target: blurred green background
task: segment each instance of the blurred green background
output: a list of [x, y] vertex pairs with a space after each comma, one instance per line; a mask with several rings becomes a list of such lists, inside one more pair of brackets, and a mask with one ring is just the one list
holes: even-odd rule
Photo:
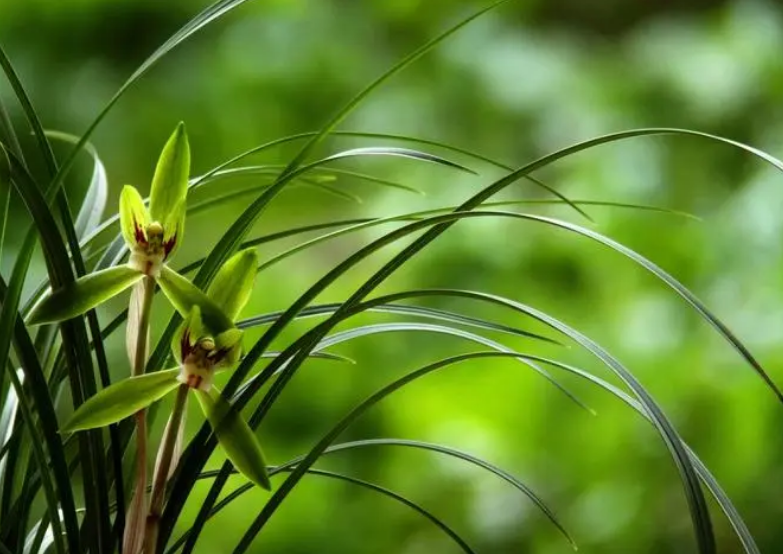
[[[408, 134], [448, 142], [517, 167], [551, 150], [597, 135], [639, 126], [687, 127], [727, 136], [780, 155], [783, 138], [783, 7], [770, 1], [727, 1], [513, 0], [468, 27], [387, 84], [352, 115], [342, 128]], [[781, 407], [732, 349], [670, 290], [627, 259], [585, 239], [536, 224], [484, 219], [458, 224], [380, 289], [387, 292], [419, 287], [470, 288], [508, 296], [547, 311], [588, 334], [620, 358], [642, 380], [735, 501], [765, 553], [783, 550]], [[157, 153], [178, 120], [188, 123], [196, 175], [246, 148], [286, 135], [316, 129], [358, 90], [400, 58], [485, 3], [472, 0], [256, 0], [239, 9], [168, 56], [122, 99], [92, 138], [110, 173], [110, 214], [124, 182], [147, 190]], [[688, 512], [676, 471], [654, 429], [611, 396], [565, 375], [562, 380], [598, 412], [594, 418], [525, 367], [512, 361], [458, 366], [404, 388], [366, 416], [342, 438], [399, 437], [446, 443], [490, 460], [525, 481], [551, 505], [585, 553], [696, 552]], [[643, 253], [686, 284], [740, 336], [778, 382], [783, 383], [783, 217], [783, 176], [756, 159], [725, 146], [696, 138], [654, 137], [603, 146], [564, 160], [537, 175], [572, 198], [642, 203], [691, 212], [703, 219], [591, 207], [592, 224], [561, 207], [534, 210], [585, 224]], [[48, 127], [79, 134], [144, 58], [206, 4], [189, 0], [3, 0], [0, 4], [0, 39], [15, 63]], [[533, 504], [503, 481], [459, 462], [416, 451], [381, 447], [330, 456], [320, 465], [368, 479], [408, 495], [448, 521], [479, 552], [568, 553], [571, 548]], [[304, 452], [359, 400], [403, 373], [445, 355], [477, 349], [453, 337], [397, 333], [366, 338], [333, 350], [357, 359], [355, 367], [318, 360], [303, 366], [260, 430], [270, 462], [277, 463]], [[254, 544], [254, 553], [444, 553], [457, 551], [444, 535], [410, 510], [364, 490], [316, 477], [305, 478]], [[347, 180], [335, 184], [363, 197], [361, 205], [302, 187], [282, 195], [260, 221], [253, 234], [338, 218], [393, 214], [458, 203], [500, 174], [496, 169], [461, 158], [481, 173], [476, 178], [409, 161], [371, 160], [347, 165], [422, 189], [425, 197]], [[341, 239], [295, 257], [260, 275], [249, 314], [279, 310], [354, 250], [380, 234], [377, 230]], [[267, 494], [253, 491], [213, 520], [196, 551], [228, 552], [262, 505]], [[204, 255], [250, 197], [233, 206], [189, 219], [185, 248], [177, 254], [177, 266]], [[593, 358], [575, 348], [547, 348], [508, 336], [496, 336], [516, 348], [553, 355], [614, 380]], [[392, 247], [352, 272], [319, 300], [342, 300], [393, 252]], [[513, 314], [460, 301], [431, 304], [540, 330]], [[726, 520], [713, 504], [721, 553], [741, 552]], [[110, 343], [115, 376], [126, 375], [122, 336]], [[540, 191], [522, 183], [498, 198], [545, 198]], [[294, 149], [278, 149], [253, 163], [286, 163]], [[321, 149], [323, 153], [355, 145], [388, 143], [332, 140]], [[183, 522], [193, 517], [207, 488], [198, 488]], [[85, 180], [73, 179], [68, 189], [77, 197]], [[155, 324], [162, 329], [166, 309], [161, 302]], [[375, 314], [353, 323], [392, 321]], [[289, 243], [261, 247], [266, 257]], [[101, 316], [107, 323], [122, 301]], [[0, 92], [10, 101], [10, 90], [3, 81]], [[200, 423], [193, 411], [189, 431]]]

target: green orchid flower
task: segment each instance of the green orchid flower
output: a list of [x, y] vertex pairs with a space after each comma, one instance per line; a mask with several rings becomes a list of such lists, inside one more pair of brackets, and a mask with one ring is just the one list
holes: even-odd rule
[[238, 470], [254, 483], [266, 489], [271, 488], [261, 448], [253, 432], [238, 412], [221, 395], [213, 381], [216, 372], [232, 367], [239, 361], [242, 351], [242, 331], [234, 325], [234, 321], [249, 299], [259, 260], [254, 250], [244, 250], [233, 256], [221, 269], [205, 294], [187, 280], [164, 267], [161, 272], [161, 287], [181, 314], [185, 318], [172, 343], [172, 352], [179, 365], [175, 368], [127, 378], [104, 389], [81, 405], [63, 427], [63, 432], [74, 432], [106, 426], [132, 415], [183, 386], [195, 395], [226, 455]]
[[127, 264], [95, 272], [84, 276], [67, 286], [51, 291], [35, 306], [30, 316], [30, 322], [34, 324], [52, 323], [69, 319], [80, 315], [122, 292], [147, 276], [156, 279], [160, 277], [162, 269], [182, 241], [186, 208], [185, 204], [190, 166], [190, 150], [184, 124], [180, 123], [165, 145], [156, 167], [151, 187], [149, 210], [144, 204], [142, 197], [134, 187], [127, 185], [123, 188], [120, 198], [120, 219], [122, 234], [131, 253]]

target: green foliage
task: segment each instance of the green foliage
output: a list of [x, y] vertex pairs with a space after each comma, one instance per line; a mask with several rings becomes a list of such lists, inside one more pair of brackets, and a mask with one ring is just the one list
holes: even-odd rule
[[[698, 240], [681, 244], [659, 229], [652, 235], [670, 243], [661, 261], [643, 229], [641, 213], [682, 214], [650, 203], [676, 203], [660, 194], [620, 197], [626, 186], [653, 174], [690, 179], [697, 166], [710, 167], [713, 146], [729, 158], [761, 160], [778, 172], [783, 164], [765, 151], [719, 135], [747, 135], [707, 124], [707, 132], [664, 127], [606, 133], [620, 121], [647, 120], [656, 108], [627, 71], [586, 64], [581, 44], [522, 43], [507, 14], [520, 7], [509, 1], [486, 5], [443, 30], [443, 10], [410, 10], [401, 3], [356, 4], [334, 23], [326, 2], [313, 8], [329, 48], [308, 45], [317, 35], [286, 29], [294, 3], [247, 7], [216, 40], [223, 48], [192, 49], [181, 66], [163, 68], [142, 103], [124, 94], [176, 47], [246, 2], [219, 0], [191, 19], [147, 58], [104, 105], [82, 93], [79, 108], [97, 113], [78, 137], [45, 129], [7, 52], [0, 49], [0, 65], [13, 93], [10, 113], [0, 96], [0, 188], [0, 252], [14, 261], [0, 281], [0, 553], [112, 552], [120, 545], [134, 473], [127, 460], [133, 426], [121, 421], [181, 387], [159, 452], [178, 467], [151, 488], [162, 501], [156, 552], [212, 551], [216, 528], [223, 548], [249, 552], [260, 534], [287, 551], [305, 550], [320, 521], [328, 528], [317, 542], [324, 553], [409, 548], [445, 551], [421, 526], [405, 537], [397, 516], [357, 501], [360, 491], [372, 491], [416, 512], [456, 551], [554, 550], [580, 543], [585, 551], [691, 548], [710, 554], [740, 545], [747, 554], [758, 554], [759, 508], [731, 478], [712, 443], [694, 432], [692, 411], [733, 378], [705, 374], [717, 343], [698, 342], [674, 317], [651, 325], [646, 341], [673, 332], [684, 345], [674, 354], [656, 346], [647, 358], [631, 357], [633, 341], [606, 348], [593, 339], [635, 327], [620, 306], [635, 305], [637, 275], [607, 256], [617, 253], [680, 297], [721, 339], [756, 374], [779, 403], [783, 397], [753, 339], [747, 344], [691, 290], [693, 266], [681, 261], [700, 249]], [[97, 150], [112, 149], [109, 135], [93, 134], [110, 112], [116, 113], [122, 153], [109, 157], [112, 176], [143, 183], [139, 168], [150, 167], [167, 115], [193, 114], [194, 167], [213, 162], [215, 167], [190, 180], [190, 141], [181, 122], [159, 154], [147, 200], [135, 187], [113, 187]], [[378, 50], [334, 54], [356, 21], [387, 22], [390, 48], [400, 61], [378, 72]], [[292, 502], [288, 517], [273, 517], [306, 476], [326, 477], [356, 492], [335, 513], [321, 494], [302, 490], [303, 507]], [[186, 381], [193, 390], [208, 422], [188, 427], [182, 459], [174, 443], [185, 409]], [[426, 441], [385, 437], [337, 442], [344, 434], [419, 434], [478, 442], [475, 453]], [[645, 484], [638, 503], [667, 509], [622, 509], [606, 491], [630, 481]], [[108, 324], [92, 312], [145, 276], [129, 305]], [[756, 382], [740, 413], [744, 428], [758, 433], [757, 453], [771, 451], [762, 423], [747, 408], [762, 393]], [[627, 75], [629, 85], [598, 94], [583, 82], [586, 71]], [[510, 486], [506, 497], [474, 474], [451, 474], [451, 461], [462, 461]], [[274, 43], [263, 59], [227, 45], [245, 35]], [[354, 359], [365, 375], [304, 369], [305, 364]], [[416, 497], [428, 490], [426, 506], [371, 481], [381, 478], [408, 484]], [[354, 532], [361, 520], [377, 536], [388, 524], [393, 539], [370, 547]], [[127, 316], [130, 370], [110, 345]], [[385, 127], [379, 133], [337, 130], [353, 115]], [[367, 381], [380, 386], [340, 419], [337, 412]], [[645, 166], [635, 148], [661, 149], [664, 139], [681, 145]], [[434, 469], [388, 450], [432, 453], [447, 464]], [[611, 422], [589, 436], [583, 421], [594, 405]], [[143, 481], [127, 518], [140, 530], [145, 514]], [[644, 97], [644, 118], [622, 115], [625, 95]], [[515, 118], [522, 97], [539, 86], [540, 105], [526, 105], [530, 120]], [[219, 116], [201, 118], [200, 98], [221, 95]], [[316, 467], [338, 452], [355, 456], [337, 472]], [[405, 122], [417, 129], [433, 125], [448, 141], [410, 136]], [[156, 283], [176, 312], [150, 311]], [[605, 112], [583, 103], [594, 95], [604, 98], [611, 125], [592, 125]], [[256, 120], [265, 138], [301, 127], [312, 130], [256, 145]], [[302, 453], [268, 468], [256, 432], [263, 425], [264, 450], [275, 460], [290, 452]], [[540, 232], [551, 229], [578, 240], [570, 251]], [[480, 347], [483, 351], [443, 350], [442, 336]], [[402, 107], [392, 78], [412, 71]], [[598, 208], [633, 208], [637, 215], [597, 217]], [[506, 367], [522, 368], [523, 387], [497, 371]], [[499, 432], [484, 419], [506, 416], [512, 432]], [[514, 161], [513, 167], [473, 151], [484, 148]], [[236, 471], [251, 482], [223, 494]], [[108, 196], [119, 197], [119, 213], [102, 214]], [[428, 197], [407, 199], [400, 210], [396, 194], [427, 191]], [[690, 405], [673, 407], [670, 394], [693, 395]], [[613, 225], [632, 230], [627, 245], [615, 238]], [[656, 466], [628, 469], [646, 451]], [[630, 413], [659, 436], [636, 433]], [[240, 516], [215, 525], [209, 522], [224, 509]], [[151, 141], [132, 133], [153, 120]], [[573, 200], [584, 181], [595, 199]], [[523, 184], [545, 197], [516, 198]], [[605, 171], [599, 163], [608, 151], [620, 153]], [[149, 322], [154, 351], [144, 370]], [[383, 447], [378, 458], [358, 458], [369, 447]], [[297, 84], [308, 67], [316, 77], [306, 87]], [[311, 52], [313, 60], [285, 60], [300, 50]], [[718, 257], [728, 266], [744, 247]], [[704, 492], [711, 494], [725, 517], [717, 517]], [[167, 265], [175, 249], [188, 264]], [[550, 474], [536, 476], [529, 463], [541, 463]], [[595, 361], [611, 372], [613, 382], [599, 376]], [[89, 176], [81, 172], [82, 153], [89, 153]], [[254, 91], [250, 82], [260, 71], [264, 87]], [[331, 115], [315, 126], [312, 118], [326, 108]], [[551, 385], [571, 404], [538, 388]], [[619, 432], [633, 433], [636, 441], [628, 447]], [[73, 416], [62, 426], [57, 421], [73, 405]], [[244, 498], [259, 486], [272, 494]], [[336, 201], [371, 202], [345, 209]], [[594, 488], [576, 489], [598, 474]], [[180, 367], [163, 370], [172, 354]], [[204, 471], [215, 457], [222, 469]], [[269, 476], [287, 475], [273, 488]], [[641, 38], [634, 57], [645, 57]], [[352, 357], [325, 351], [346, 348]], [[280, 47], [291, 35], [297, 47]], [[679, 50], [669, 64], [683, 64]], [[674, 494], [677, 470], [682, 490]]]

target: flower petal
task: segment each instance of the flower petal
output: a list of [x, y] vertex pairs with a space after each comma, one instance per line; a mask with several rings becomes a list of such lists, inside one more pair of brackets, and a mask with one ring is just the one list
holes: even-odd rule
[[67, 433], [106, 426], [130, 416], [158, 400], [177, 387], [179, 383], [177, 379], [180, 368], [176, 368], [127, 378], [111, 385], [91, 397], [76, 410], [69, 421], [62, 428], [62, 433]]
[[176, 250], [180, 243], [184, 232], [184, 227], [186, 208], [186, 198], [181, 198], [163, 222], [164, 231], [163, 244], [165, 254], [163, 259], [169, 259]]
[[150, 216], [141, 196], [135, 187], [129, 185], [125, 185], [122, 190], [120, 198], [120, 221], [122, 233], [128, 247], [132, 250], [141, 242], [146, 240], [145, 230], [150, 222]]
[[259, 260], [254, 249], [246, 249], [235, 254], [221, 267], [207, 291], [207, 295], [215, 302], [232, 321], [236, 319], [239, 313], [248, 301], [252, 292]]
[[215, 386], [208, 392], [195, 389], [196, 396], [220, 443], [227, 457], [236, 468], [251, 481], [266, 490], [270, 490], [271, 486], [262, 450], [260, 445], [254, 433], [235, 408], [223, 398]]
[[64, 287], [58, 289], [48, 294], [34, 307], [30, 317], [30, 324], [39, 324], [56, 322], [66, 320], [82, 314], [118, 294], [142, 278], [143, 274], [127, 266], [117, 266], [89, 274]]
[[194, 305], [189, 314], [180, 325], [172, 339], [171, 348], [175, 358], [179, 364], [182, 364], [191, 348], [195, 345], [196, 341], [208, 333], [204, 327], [201, 317], [201, 311], [199, 305]]
[[235, 327], [218, 334], [215, 338], [215, 344], [220, 357], [219, 365], [223, 367], [229, 367], [236, 364], [241, 356], [242, 352], [242, 342], [243, 331]]
[[161, 289], [175, 308], [183, 318], [191, 318], [191, 312], [194, 306], [199, 306], [203, 323], [212, 335], [216, 335], [234, 326], [232, 322], [208, 296], [187, 279], [166, 265], [164, 265], [158, 278], [158, 283]]
[[150, 213], [153, 220], [164, 223], [180, 201], [186, 197], [190, 167], [190, 152], [188, 140], [184, 124], [180, 123], [165, 145], [157, 164], [152, 183], [150, 199]]

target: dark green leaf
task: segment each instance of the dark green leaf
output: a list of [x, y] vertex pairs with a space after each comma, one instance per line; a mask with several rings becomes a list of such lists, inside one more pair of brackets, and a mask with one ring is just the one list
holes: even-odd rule
[[[93, 145], [89, 142], [84, 145], [85, 150], [93, 160], [93, 169], [89, 186], [78, 213], [74, 227], [78, 238], [82, 240], [95, 230], [101, 222], [102, 215], [106, 207], [108, 191], [108, 181], [105, 167]], [[74, 144], [78, 144], [79, 140], [78, 136], [55, 131], [46, 131], [47, 136]]]
[[[502, 352], [476, 352], [447, 358], [421, 368], [397, 380], [380, 390], [358, 405], [326, 434], [322, 438], [296, 466], [289, 476], [266, 503], [258, 516], [249, 527], [234, 551], [238, 554], [245, 552], [257, 534], [305, 473], [317, 460], [338, 436], [348, 428], [354, 421], [371, 407], [407, 384], [425, 375], [467, 360], [492, 357], [526, 357], [522, 354]], [[559, 522], [550, 511], [545, 513], [573, 545], [573, 541]]]
[[[70, 485], [67, 481], [63, 484], [63, 474], [61, 470], [54, 475], [45, 469], [47, 465], [47, 458], [42, 446], [46, 442], [53, 451], [53, 457], [62, 453], [61, 445], [52, 443], [56, 438], [51, 431], [56, 428], [56, 421], [51, 421], [54, 415], [53, 408], [42, 374], [31, 367], [30, 377], [40, 388], [43, 383], [43, 389], [35, 390], [34, 398], [42, 420], [53, 427], [44, 430], [50, 432], [40, 441], [37, 432], [31, 406], [22, 388], [20, 379], [12, 369], [8, 373], [25, 422], [34, 438], [31, 442], [35, 459], [45, 476], [42, 480], [49, 513], [53, 517], [58, 518], [58, 507], [60, 499], [55, 491], [55, 483], [60, 487], [65, 507], [73, 507]], [[0, 359], [4, 360], [0, 369], [4, 376], [8, 364], [4, 361], [9, 359], [11, 342], [14, 331], [22, 325], [18, 315], [18, 307], [25, 275], [36, 244], [36, 235], [31, 230], [26, 235], [15, 262], [8, 289], [3, 282], [2, 308], [0, 308]], [[71, 513], [66, 522], [67, 527], [69, 546], [77, 545], [79, 538], [69, 535], [75, 531], [75, 518]], [[58, 538], [56, 546], [58, 552], [66, 552], [58, 519]]]

